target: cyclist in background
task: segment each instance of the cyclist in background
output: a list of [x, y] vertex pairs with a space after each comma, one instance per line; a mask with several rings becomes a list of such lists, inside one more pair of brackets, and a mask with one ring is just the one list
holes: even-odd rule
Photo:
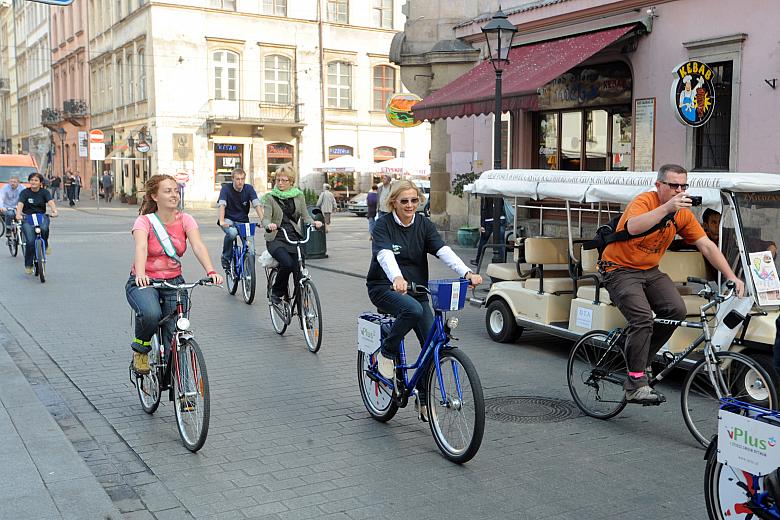
[[[254, 207], [259, 220], [263, 219], [263, 207], [252, 185], [246, 183], [246, 172], [241, 168], [235, 168], [232, 172], [232, 183], [223, 183], [217, 202], [219, 210], [218, 224], [225, 234], [221, 258], [221, 264], [224, 270], [229, 269], [233, 242], [238, 235], [238, 229], [232, 224], [237, 223], [249, 223], [249, 206]], [[249, 239], [248, 244], [251, 252], [254, 253], [254, 241]]]
[[[132, 228], [134, 243], [134, 262], [125, 288], [127, 300], [135, 313], [135, 336], [131, 345], [133, 353], [133, 370], [139, 374], [149, 374], [148, 353], [151, 349], [151, 340], [161, 319], [176, 309], [176, 289], [147, 287], [154, 281], [166, 281], [172, 284], [184, 284], [180, 257], [185, 253], [188, 239], [196, 257], [214, 284], [222, 284], [222, 277], [214, 271], [207, 249], [201, 238], [197, 223], [193, 217], [178, 210], [179, 197], [179, 186], [171, 175], [154, 175], [145, 183], [145, 195], [137, 218]], [[174, 320], [167, 320], [162, 341], [168, 345], [175, 325]]]
[[15, 214], [17, 204], [19, 200], [19, 196], [24, 189], [20, 184], [18, 176], [11, 176], [7, 184], [0, 191], [0, 211], [4, 216], [6, 232], [6, 237], [11, 236], [11, 228]]
[[[42, 237], [46, 245], [46, 255], [50, 254], [49, 227], [49, 216], [45, 215], [47, 204], [51, 209], [51, 216], [57, 216], [58, 212], [54, 201], [49, 191], [43, 187], [44, 177], [39, 173], [31, 173], [28, 179], [30, 186], [21, 191], [15, 211], [17, 220], [22, 220], [25, 215], [44, 214], [39, 222]], [[25, 219], [22, 224], [22, 230], [27, 244], [33, 244], [35, 240], [35, 227]], [[35, 257], [35, 247], [25, 247], [25, 271], [29, 274], [33, 274], [33, 265]]]
[[[467, 279], [472, 287], [483, 283], [480, 275], [473, 273], [444, 241], [432, 221], [417, 214], [418, 205], [424, 202], [424, 194], [412, 181], [402, 180], [394, 183], [390, 189], [386, 204], [382, 209], [387, 213], [377, 219], [373, 232], [372, 258], [367, 277], [368, 298], [379, 308], [391, 313], [396, 318], [389, 333], [384, 339], [377, 357], [378, 369], [381, 375], [391, 381], [395, 375], [395, 366], [399, 361], [400, 343], [408, 332], [413, 328], [422, 347], [434, 321], [433, 313], [426, 294], [408, 294], [409, 283], [428, 285], [428, 254], [436, 256], [460, 276]], [[419, 386], [426, 384], [423, 376], [418, 384], [421, 413], [423, 418], [427, 389]]]

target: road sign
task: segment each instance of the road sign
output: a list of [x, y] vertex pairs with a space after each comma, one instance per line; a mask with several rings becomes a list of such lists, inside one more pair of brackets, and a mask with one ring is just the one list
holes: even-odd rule
[[103, 143], [104, 139], [104, 132], [98, 129], [94, 129], [89, 131], [89, 139], [90, 143]]
[[101, 142], [95, 143], [97, 142], [90, 142], [89, 146], [90, 156], [90, 160], [97, 161], [101, 161], [105, 159], [105, 144]]
[[189, 174], [185, 171], [178, 171], [174, 176], [177, 182], [184, 183], [190, 182], [189, 181]]

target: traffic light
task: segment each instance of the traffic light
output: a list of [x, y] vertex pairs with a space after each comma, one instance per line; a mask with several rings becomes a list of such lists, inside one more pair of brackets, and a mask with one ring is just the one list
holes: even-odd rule
[[56, 6], [67, 6], [72, 4], [74, 0], [27, 0], [30, 1], [41, 3], [43, 3]]

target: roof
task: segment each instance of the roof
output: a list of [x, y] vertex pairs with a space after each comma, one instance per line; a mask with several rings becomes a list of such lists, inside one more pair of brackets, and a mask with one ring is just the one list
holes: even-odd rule
[[[535, 0], [514, 8], [501, 9], [507, 16], [518, 13], [525, 12], [545, 7], [550, 5], [562, 3], [569, 1], [570, 0]], [[455, 28], [464, 27], [474, 23], [486, 22], [491, 19], [494, 13], [483, 14], [453, 26]]]

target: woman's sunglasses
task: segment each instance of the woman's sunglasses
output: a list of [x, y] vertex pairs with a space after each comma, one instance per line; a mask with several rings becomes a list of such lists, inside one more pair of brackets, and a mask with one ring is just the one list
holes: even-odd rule
[[412, 198], [410, 199], [399, 199], [398, 201], [401, 205], [418, 204], [419, 202], [419, 198]]

